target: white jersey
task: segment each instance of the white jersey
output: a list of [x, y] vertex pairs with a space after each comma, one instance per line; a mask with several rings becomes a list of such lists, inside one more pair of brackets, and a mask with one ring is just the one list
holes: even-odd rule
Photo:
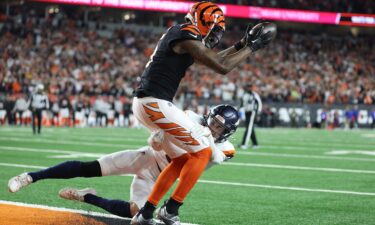
[[37, 109], [47, 109], [49, 108], [49, 104], [48, 97], [46, 94], [40, 93], [36, 93], [32, 95], [31, 100], [31, 107]]
[[[176, 145], [175, 144], [174, 145], [172, 140], [168, 140], [163, 142], [162, 148], [165, 152], [162, 152], [164, 151], [154, 151], [155, 158], [158, 163], [163, 170], [169, 163], [168, 158], [166, 155], [165, 151], [166, 152], [172, 152], [167, 150], [170, 148], [173, 148], [173, 154], [176, 154], [177, 151], [179, 156], [187, 152]], [[219, 143], [215, 143], [215, 147], [219, 150], [223, 151], [225, 155], [229, 157], [233, 157], [235, 153], [235, 149], [233, 145], [233, 144], [228, 141], [224, 141], [226, 142]], [[201, 125], [202, 125], [203, 121], [203, 117], [190, 110], [185, 111], [185, 112], [188, 116], [190, 120]], [[212, 166], [211, 162], [210, 161], [208, 167]], [[170, 157], [171, 158], [173, 158], [173, 156]]]
[[[134, 202], [139, 208], [143, 206], [147, 200], [147, 198], [151, 191], [158, 177], [163, 169], [169, 164], [170, 160], [166, 153], [163, 151], [155, 151], [149, 145], [135, 150], [126, 150], [117, 152], [104, 156], [98, 160], [101, 167], [102, 176], [116, 175], [133, 174], [135, 175], [131, 185], [130, 196], [130, 201]], [[224, 142], [215, 144], [216, 148], [224, 152], [225, 155], [229, 157], [234, 157], [235, 151], [233, 144], [228, 141]], [[187, 111], [188, 116], [195, 122], [201, 124], [203, 118], [191, 111]], [[209, 162], [208, 168], [215, 164]], [[178, 147], [172, 144], [170, 146]]]

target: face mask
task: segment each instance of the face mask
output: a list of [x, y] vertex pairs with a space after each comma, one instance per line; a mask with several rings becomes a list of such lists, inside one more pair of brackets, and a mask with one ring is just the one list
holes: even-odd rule
[[214, 25], [212, 29], [210, 31], [203, 39], [203, 43], [206, 47], [211, 49], [215, 47], [218, 44], [222, 37], [224, 33], [224, 29], [220, 26], [218, 25]]

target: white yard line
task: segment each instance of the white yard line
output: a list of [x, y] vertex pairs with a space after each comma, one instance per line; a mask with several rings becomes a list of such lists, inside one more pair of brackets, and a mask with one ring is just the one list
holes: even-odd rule
[[[198, 183], [216, 184], [234, 186], [248, 187], [261, 188], [269, 189], [290, 190], [296, 191], [315, 192], [328, 193], [343, 194], [354, 195], [371, 196], [375, 196], [375, 193], [369, 192], [360, 192], [341, 190], [319, 189], [307, 188], [297, 187], [281, 186], [257, 184], [244, 183], [234, 182], [216, 181], [208, 180], [199, 180]], [[14, 167], [27, 168], [34, 168], [39, 167], [37, 168], [43, 169], [47, 167], [36, 166], [34, 165], [12, 164], [4, 163], [0, 163], [0, 166]]]
[[[71, 140], [76, 141], [74, 140], [79, 140], [92, 141], [94, 137], [95, 141], [112, 141], [116, 142], [133, 141], [138, 141], [141, 139], [134, 137], [130, 137], [126, 135], [122, 137], [107, 137], [99, 135], [95, 135], [95, 136], [91, 135], [63, 134], [64, 139]], [[13, 134], [6, 133], [5, 135], [1, 134], [2, 137], [17, 138], [32, 138], [36, 140], [43, 140], [46, 138], [54, 140], [61, 140], [61, 135], [60, 137], [58, 133], [54, 134], [50, 133], [46, 134], [42, 134], [41, 136], [33, 136], [32, 134], [26, 135], [28, 134], [12, 133]]]
[[245, 151], [238, 151], [235, 153], [241, 155], [260, 156], [265, 156], [291, 158], [300, 158], [315, 159], [334, 160], [354, 161], [356, 161], [375, 162], [375, 158], [361, 158], [347, 157], [327, 156], [310, 155], [300, 154], [294, 154], [274, 153], [263, 152]]
[[[230, 162], [226, 162], [222, 165], [231, 166], [257, 167], [266, 168], [288, 169], [297, 170], [313, 171], [332, 172], [350, 173], [369, 174], [375, 174], [375, 171], [371, 170], [358, 170], [354, 169], [332, 168], [308, 167], [297, 166], [289, 165], [267, 164], [246, 163]], [[61, 150], [55, 149], [40, 149], [20, 147], [0, 146], [0, 151], [10, 151], [31, 152], [40, 153], [40, 152], [56, 154], [63, 154], [65, 155], [53, 156], [48, 157], [61, 158], [77, 158], [82, 157], [99, 158], [105, 155], [104, 153], [92, 153], [88, 152], [68, 151]], [[335, 158], [340, 158], [339, 156]], [[248, 152], [243, 152], [246, 153]]]
[[11, 151], [30, 152], [34, 152], [38, 153], [38, 152], [58, 154], [64, 154], [65, 158], [69, 158], [69, 156], [72, 156], [72, 158], [77, 158], [77, 156], [84, 157], [88, 157], [99, 158], [107, 154], [103, 153], [95, 153], [85, 152], [73, 151], [69, 151], [54, 149], [38, 149], [34, 148], [16, 147], [4, 146], [0, 146], [0, 151]]
[[34, 139], [14, 138], [4, 137], [0, 137], [0, 140], [9, 141], [13, 141], [31, 143], [45, 143], [58, 144], [62, 145], [67, 144], [71, 145], [72, 144], [77, 145], [92, 146], [111, 147], [120, 147], [124, 148], [126, 146], [139, 146], [139, 144], [109, 144], [94, 142], [84, 142], [80, 141], [74, 142], [75, 141], [57, 140], [50, 140]]
[[[315, 140], [310, 139], [296, 140], [293, 141], [294, 146], [280, 146], [277, 144], [285, 144], [284, 140], [272, 140], [270, 139], [265, 141], [265, 142], [262, 146], [266, 148], [284, 149], [297, 150], [312, 150], [321, 149], [330, 149], [333, 147], [341, 147], [344, 145], [350, 147], [373, 147], [375, 144], [368, 144], [348, 142], [346, 141], [338, 142]], [[101, 133], [100, 135], [96, 134], [84, 133], [85, 134], [70, 132], [69, 134], [68, 130], [57, 130], [59, 129], [65, 129], [63, 128], [51, 128], [58, 131], [52, 134], [51, 129], [40, 137], [37, 136], [38, 139], [45, 137], [58, 137], [59, 131], [64, 131], [64, 136], [74, 137], [74, 139], [84, 140], [89, 141], [95, 136], [95, 140], [112, 141], [139, 141], [138, 135], [128, 134], [109, 134]], [[31, 136], [20, 134], [21, 133], [30, 133], [31, 131], [22, 130], [19, 128], [2, 128], [1, 131], [15, 131], [19, 132], [10, 134], [7, 132], [2, 132], [7, 134], [2, 137], [8, 136], [11, 137], [29, 137]], [[309, 146], [300, 146], [297, 144], [306, 144]], [[87, 138], [81, 138], [85, 136]]]
[[305, 188], [297, 187], [280, 186], [268, 185], [253, 184], [245, 183], [236, 183], [230, 182], [216, 181], [200, 180], [197, 182], [204, 183], [217, 184], [224, 185], [237, 186], [248, 187], [263, 188], [270, 189], [291, 190], [297, 191], [314, 192], [328, 193], [343, 194], [354, 195], [371, 196], [375, 196], [375, 193], [369, 192], [359, 192], [342, 190], [338, 190], [320, 189]]
[[[49, 210], [53, 211], [64, 212], [76, 213], [84, 215], [100, 217], [108, 218], [112, 218], [131, 221], [130, 220], [132, 219], [127, 218], [123, 218], [115, 215], [97, 212], [81, 210], [73, 209], [58, 207], [49, 206], [43, 205], [26, 203], [1, 200], [0, 199], [0, 204], [5, 204], [9, 205], [25, 207], [41, 209]], [[180, 223], [183, 225], [197, 225], [199, 224], [184, 223]]]
[[351, 169], [331, 168], [310, 167], [295, 166], [287, 165], [266, 164], [245, 163], [230, 162], [226, 162], [221, 165], [230, 166], [239, 166], [254, 167], [280, 169], [304, 170], [311, 171], [333, 172], [351, 173], [370, 174], [375, 174], [375, 171], [369, 170], [357, 170]]

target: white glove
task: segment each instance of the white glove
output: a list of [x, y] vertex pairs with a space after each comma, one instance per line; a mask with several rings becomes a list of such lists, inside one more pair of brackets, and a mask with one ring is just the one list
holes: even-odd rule
[[190, 130], [191, 134], [191, 135], [193, 138], [198, 140], [202, 138], [203, 137], [209, 137], [211, 134], [211, 132], [209, 128], [207, 127], [205, 127], [199, 124], [194, 125]]
[[212, 150], [211, 162], [214, 164], [220, 164], [225, 161], [227, 157], [226, 156], [221, 150], [217, 148], [214, 142], [212, 135], [211, 134], [208, 138], [209, 140], [210, 146]]
[[162, 144], [164, 140], [164, 131], [160, 129], [156, 131], [153, 131], [148, 139], [148, 144], [156, 151], [161, 151], [162, 149]]

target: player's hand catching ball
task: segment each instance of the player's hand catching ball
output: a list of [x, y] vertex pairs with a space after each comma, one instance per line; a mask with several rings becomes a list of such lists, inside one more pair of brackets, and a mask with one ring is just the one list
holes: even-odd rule
[[256, 25], [252, 28], [251, 29], [250, 25], [248, 26], [246, 31], [245, 38], [246, 45], [251, 48], [252, 51], [254, 52], [265, 47], [266, 46], [275, 38], [277, 31], [277, 29], [276, 24], [268, 22], [263, 22]]

